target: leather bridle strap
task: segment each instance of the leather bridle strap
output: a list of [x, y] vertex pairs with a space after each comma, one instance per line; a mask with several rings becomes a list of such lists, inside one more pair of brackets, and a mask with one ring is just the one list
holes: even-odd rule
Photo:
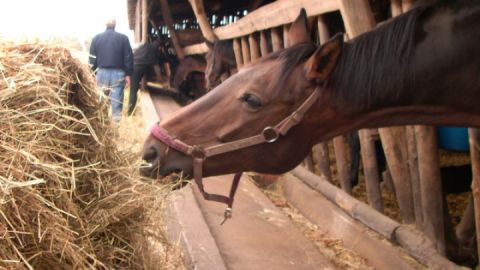
[[203, 197], [207, 200], [215, 201], [227, 204], [227, 208], [225, 211], [225, 218], [223, 222], [227, 219], [231, 217], [231, 210], [233, 203], [234, 196], [240, 180], [242, 172], [236, 173], [230, 191], [229, 197], [222, 195], [207, 193], [204, 189], [202, 180], [203, 174], [203, 163], [206, 158], [217, 155], [238, 150], [262, 143], [272, 143], [276, 141], [280, 135], [284, 136], [291, 128], [302, 121], [306, 113], [310, 108], [318, 99], [320, 92], [318, 86], [310, 95], [296, 110], [273, 127], [269, 126], [265, 127], [261, 133], [250, 137], [216, 145], [210, 146], [205, 148], [199, 145], [190, 145], [169, 134], [166, 130], [160, 127], [158, 123], [151, 128], [151, 135], [175, 150], [185, 153], [193, 158], [193, 169], [194, 179]]

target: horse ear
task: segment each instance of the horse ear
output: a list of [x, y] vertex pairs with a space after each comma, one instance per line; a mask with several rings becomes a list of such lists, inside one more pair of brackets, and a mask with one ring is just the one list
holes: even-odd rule
[[332, 38], [315, 51], [310, 57], [305, 64], [306, 77], [310, 80], [315, 80], [321, 82], [326, 81], [336, 66], [343, 47], [343, 34], [339, 33]]
[[289, 32], [288, 41], [289, 39], [289, 45], [292, 46], [297, 44], [311, 41], [310, 38], [310, 34], [308, 28], [307, 16], [306, 11], [303, 7], [300, 11], [300, 13], [290, 27]]

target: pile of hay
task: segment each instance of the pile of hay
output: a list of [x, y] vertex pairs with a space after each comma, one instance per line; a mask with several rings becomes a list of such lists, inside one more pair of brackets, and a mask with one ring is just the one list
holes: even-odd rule
[[[89, 69], [72, 57], [68, 49], [45, 44], [15, 45], [0, 42], [0, 268], [31, 269], [142, 269], [149, 268], [149, 261], [141, 255], [144, 228], [149, 221], [149, 210], [159, 206], [166, 193], [156, 186], [140, 181], [133, 156], [118, 151], [116, 144], [117, 134], [108, 117], [108, 104], [101, 102]], [[161, 256], [155, 259], [156, 268], [178, 268], [177, 262], [168, 253], [170, 247], [166, 245], [157, 251]]]

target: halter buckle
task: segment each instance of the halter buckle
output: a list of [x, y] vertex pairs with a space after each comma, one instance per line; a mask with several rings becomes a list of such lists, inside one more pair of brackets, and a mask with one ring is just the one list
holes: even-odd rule
[[205, 160], [206, 158], [206, 153], [203, 147], [196, 145], [195, 147], [194, 145], [191, 151], [191, 156], [195, 159]]
[[262, 132], [263, 137], [264, 135], [265, 142], [270, 143], [272, 143], [276, 141], [279, 137], [279, 135], [278, 131], [274, 128], [270, 126], [266, 126]]

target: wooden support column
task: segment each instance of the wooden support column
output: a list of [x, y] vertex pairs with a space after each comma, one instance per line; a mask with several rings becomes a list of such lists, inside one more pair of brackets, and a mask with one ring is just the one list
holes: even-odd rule
[[283, 28], [283, 48], [288, 48], [290, 46], [288, 38], [289, 27], [288, 25], [284, 25]]
[[422, 200], [424, 227], [425, 234], [436, 244], [437, 249], [441, 254], [445, 254], [445, 231], [443, 219], [443, 195], [440, 171], [438, 149], [435, 128], [430, 126], [415, 126], [419, 164], [420, 181]]
[[147, 0], [142, 0], [142, 30], [141, 41], [142, 43], [146, 43], [148, 40], [148, 14], [148, 7]]
[[415, 1], [416, 0], [402, 0], [402, 8], [403, 12], [405, 12], [411, 9]]
[[317, 167], [316, 173], [318, 174], [329, 182], [331, 183], [332, 181], [332, 177], [330, 167], [330, 157], [329, 153], [328, 142], [325, 142], [318, 144], [313, 147], [312, 152], [313, 158], [316, 162], [318, 166]]
[[400, 15], [402, 12], [403, 14], [402, 7], [402, 0], [390, 0], [391, 4], [391, 9], [392, 17], [394, 17]]
[[163, 19], [169, 30], [171, 37], [172, 42], [177, 55], [177, 58], [180, 60], [184, 59], [185, 56], [182, 48], [179, 42], [178, 37], [174, 28], [173, 20], [171, 14], [169, 6], [167, 0], [159, 0], [162, 15]]
[[324, 19], [323, 15], [319, 15], [317, 18], [318, 33], [319, 33], [320, 44], [322, 44], [329, 40], [330, 36], [330, 34], [326, 23]]
[[378, 166], [376, 154], [375, 147], [372, 137], [372, 131], [368, 129], [364, 129], [359, 131], [359, 135], [361, 147], [361, 154], [365, 178], [367, 195], [368, 201], [371, 206], [379, 212], [383, 213], [384, 209], [383, 202], [381, 195], [380, 184], [380, 176], [378, 170]]
[[273, 52], [275, 52], [282, 49], [283, 48], [281, 34], [279, 28], [272, 28], [271, 31], [272, 46]]
[[415, 223], [415, 218], [411, 185], [408, 165], [406, 159], [407, 155], [406, 134], [405, 127], [394, 127], [390, 128], [381, 128], [379, 131], [389, 170], [391, 174], [395, 189], [397, 201], [402, 215], [403, 221], [410, 224]]
[[350, 39], [358, 35], [371, 29], [375, 26], [375, 21], [368, 0], [339, 0], [340, 7], [340, 11], [343, 19], [347, 34], [348, 34]]
[[237, 68], [238, 69], [240, 69], [243, 65], [243, 58], [242, 54], [241, 43], [240, 39], [234, 39], [233, 42], [233, 46], [235, 57]]
[[349, 176], [349, 168], [347, 158], [347, 148], [346, 144], [347, 144], [345, 136], [341, 135], [334, 138], [333, 141], [335, 154], [335, 158], [337, 165], [338, 175], [338, 179], [342, 189], [348, 194], [352, 194], [352, 185], [351, 180]]
[[268, 43], [266, 33], [265, 31], [261, 31], [260, 34], [260, 49], [262, 58], [264, 56], [265, 56], [269, 54]]
[[242, 37], [241, 40], [241, 47], [243, 59], [243, 64], [245, 65], [249, 63], [250, 63], [251, 59], [249, 46], [248, 43], [248, 37]]
[[259, 44], [254, 34], [255, 33], [253, 33], [249, 35], [248, 39], [250, 50], [251, 61], [253, 61], [261, 57], [260, 52]]
[[190, 4], [191, 5], [198, 23], [200, 27], [203, 37], [210, 42], [215, 42], [213, 41], [219, 40], [218, 39], [214, 33], [208, 20], [205, 10], [203, 0], [189, 0]]
[[415, 221], [417, 228], [421, 230], [423, 225], [423, 217], [422, 208], [421, 193], [420, 180], [418, 164], [418, 154], [414, 126], [406, 126], [407, 148], [407, 160], [410, 176], [412, 190], [414, 209]]
[[[472, 173], [473, 177], [472, 186], [472, 193], [474, 204], [476, 231], [477, 246], [480, 246], [480, 140], [479, 133], [478, 129], [474, 129], [470, 128], [468, 132], [469, 133], [470, 151], [472, 167]], [[480, 249], [478, 249], [478, 255], [480, 259]]]
[[140, 43], [141, 41], [141, 3], [142, 3], [141, 1], [137, 1], [136, 5], [135, 16], [135, 22], [134, 35], [134, 39], [135, 43]]

